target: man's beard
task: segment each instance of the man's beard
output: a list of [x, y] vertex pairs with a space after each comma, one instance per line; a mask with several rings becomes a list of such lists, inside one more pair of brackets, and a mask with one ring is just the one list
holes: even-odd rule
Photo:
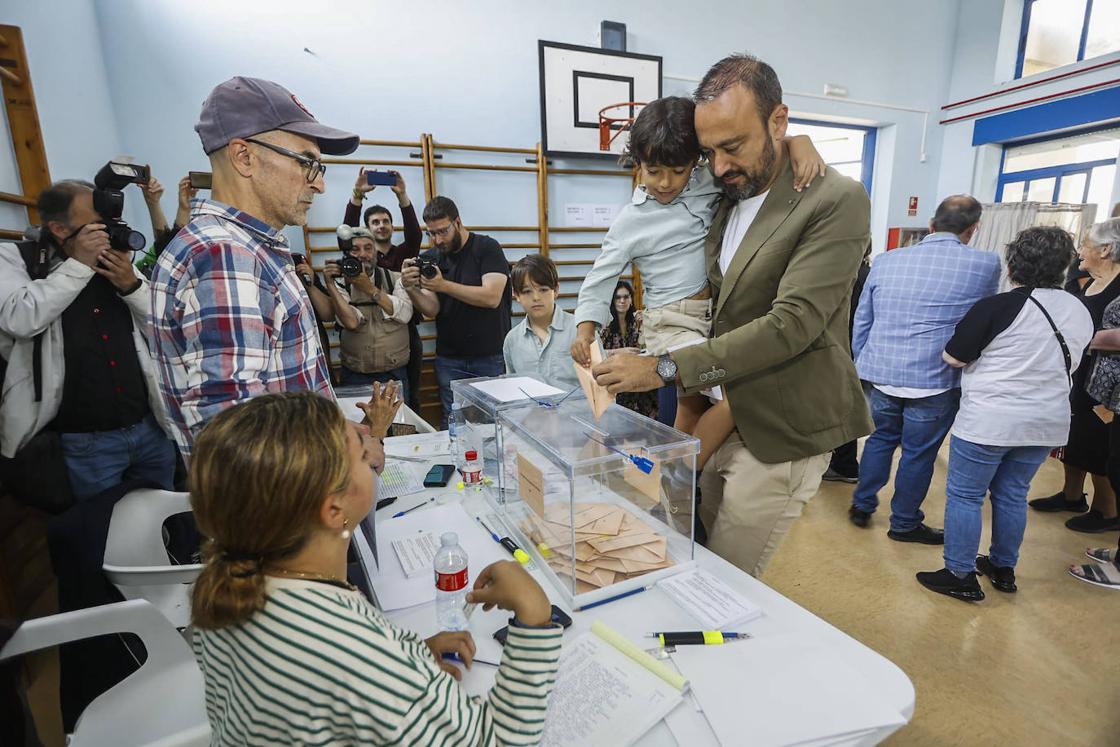
[[454, 254], [460, 251], [462, 247], [462, 242], [460, 234], [456, 231], [451, 238], [447, 246], [440, 251], [444, 254]]
[[[720, 180], [721, 188], [726, 196], [737, 201], [753, 197], [761, 193], [767, 186], [771, 179], [773, 166], [776, 160], [776, 152], [772, 139], [768, 137], [765, 142], [759, 167], [751, 171], [743, 171], [731, 170], [723, 174]], [[727, 183], [724, 179], [737, 176], [743, 177], [742, 185], [738, 186]]]

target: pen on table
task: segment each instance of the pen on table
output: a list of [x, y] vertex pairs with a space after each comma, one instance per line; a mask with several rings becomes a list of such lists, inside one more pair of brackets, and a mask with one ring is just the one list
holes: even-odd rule
[[494, 541], [505, 547], [516, 560], [523, 565], [529, 564], [531, 560], [527, 553], [523, 550], [509, 537], [499, 537], [481, 518], [476, 516], [476, 519], [491, 536]]
[[635, 589], [604, 599], [587, 604], [573, 609], [576, 612], [580, 612], [612, 602], [643, 592], [651, 587], [647, 586]]
[[658, 639], [662, 646], [695, 645], [719, 645], [732, 640], [741, 640], [751, 637], [747, 633], [712, 631], [684, 631], [682, 632], [671, 632], [649, 633], [645, 637]]
[[[441, 659], [465, 664], [464, 660], [456, 653], [450, 652], [442, 654]], [[474, 658], [471, 664], [482, 664], [495, 667], [501, 666], [497, 663], [485, 660]]]
[[426, 501], [411, 508], [393, 514], [391, 518], [397, 518], [403, 516], [436, 500], [433, 496]]

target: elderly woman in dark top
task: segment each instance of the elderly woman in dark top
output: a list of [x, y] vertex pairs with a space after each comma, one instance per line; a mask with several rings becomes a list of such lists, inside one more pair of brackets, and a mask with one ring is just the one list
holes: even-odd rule
[[[1096, 333], [1090, 346], [1093, 358], [1086, 385], [1088, 395], [1099, 403], [1094, 409], [1095, 414], [1108, 427], [1108, 476], [1115, 492], [1120, 486], [1120, 420], [1114, 416], [1120, 412], [1120, 298], [1109, 304], [1103, 313], [1101, 330]], [[1078, 579], [1107, 588], [1120, 589], [1120, 546], [1116, 548], [1086, 548], [1086, 555], [1095, 563], [1071, 566], [1069, 572]], [[1095, 232], [1098, 238], [1110, 240], [1114, 253], [1120, 253], [1120, 219], [1113, 219], [1095, 228], [1108, 227], [1107, 231]]]
[[[1070, 400], [1071, 420], [1069, 440], [1061, 454], [1065, 479], [1063, 490], [1051, 496], [1030, 501], [1030, 508], [1044, 512], [1072, 511], [1081, 514], [1066, 521], [1066, 526], [1074, 531], [1096, 533], [1120, 529], [1120, 518], [1117, 514], [1117, 498], [1108, 478], [1109, 444], [1109, 427], [1092, 410], [1098, 403], [1086, 390], [1086, 380], [1092, 365], [1092, 353], [1088, 350], [1074, 376]], [[1084, 287], [1067, 288], [1082, 300], [1092, 316], [1095, 330], [1101, 329], [1104, 311], [1120, 294], [1120, 240], [1120, 219], [1114, 218], [1092, 226], [1082, 243], [1074, 267], [1088, 272], [1090, 280]], [[1091, 509], [1082, 490], [1086, 473], [1092, 475], [1093, 499]]]

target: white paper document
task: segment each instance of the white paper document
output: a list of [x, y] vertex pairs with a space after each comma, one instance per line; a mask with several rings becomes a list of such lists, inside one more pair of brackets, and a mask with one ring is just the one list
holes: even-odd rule
[[470, 385], [503, 403], [535, 398], [546, 397], [564, 393], [564, 391], [540, 381], [529, 377], [508, 377], [475, 383]]
[[692, 690], [711, 727], [723, 744], [789, 745], [825, 741], [832, 737], [903, 725], [907, 720], [884, 698], [884, 693], [874, 691], [860, 672], [849, 665], [822, 640], [809, 635], [793, 634], [759, 637], [718, 646], [679, 646], [671, 657], [690, 682]]
[[[495, 561], [510, 559], [504, 549], [487, 534], [473, 517], [466, 512], [460, 503], [447, 505], [434, 505], [430, 508], [420, 509], [400, 518], [382, 520], [378, 518], [376, 525], [377, 547], [388, 548], [397, 540], [427, 532], [438, 538], [445, 532], [456, 532], [461, 546], [468, 555], [469, 584], [484, 567]], [[435, 601], [435, 590], [432, 572], [420, 574], [412, 578], [406, 576], [401, 563], [383, 560], [379, 570], [370, 580], [383, 611], [391, 611]]]
[[392, 541], [392, 546], [406, 578], [410, 579], [425, 574], [430, 577], [433, 572], [434, 564], [434, 558], [440, 547], [440, 543], [436, 536], [430, 532], [420, 531], [415, 534], [402, 537]]
[[725, 583], [710, 573], [699, 569], [675, 575], [659, 582], [658, 586], [697, 621], [706, 630], [728, 630], [729, 626], [749, 621], [762, 615], [761, 608], [735, 591]]
[[421, 480], [417, 476], [415, 468], [403, 460], [399, 461], [387, 459], [383, 470], [378, 477], [377, 499], [409, 495], [425, 490]]
[[625, 747], [632, 744], [681, 702], [681, 692], [641, 666], [598, 636], [588, 632], [565, 644], [555, 687], [550, 696], [545, 728], [541, 743], [542, 747]]

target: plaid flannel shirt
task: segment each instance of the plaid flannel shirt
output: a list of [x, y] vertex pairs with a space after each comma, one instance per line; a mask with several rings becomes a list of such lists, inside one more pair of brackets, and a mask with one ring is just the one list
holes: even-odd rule
[[295, 274], [287, 240], [282, 234], [253, 216], [216, 201], [199, 199], [192, 201], [192, 221], [180, 231], [160, 255], [151, 279], [152, 305], [151, 336], [160, 371], [160, 391], [176, 429], [174, 434], [185, 459], [201, 426], [221, 410], [265, 392], [314, 391], [333, 398], [327, 363], [319, 342], [314, 313], [304, 287]]
[[898, 249], [879, 255], [874, 261], [863, 289], [853, 323], [852, 350], [860, 379], [874, 384], [928, 389], [960, 387], [961, 372], [943, 362], [941, 355], [957, 324], [977, 300], [997, 293], [1001, 263], [996, 254], [965, 245], [953, 234], [940, 232], [929, 235], [917, 245]]

